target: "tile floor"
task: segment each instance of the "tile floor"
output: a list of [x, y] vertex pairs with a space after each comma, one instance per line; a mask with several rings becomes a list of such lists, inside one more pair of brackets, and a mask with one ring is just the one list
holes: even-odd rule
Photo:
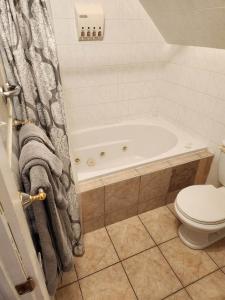
[[84, 257], [74, 259], [74, 270], [64, 275], [56, 296], [56, 300], [131, 300], [135, 299], [146, 300], [155, 300], [159, 299], [176, 300], [225, 300], [225, 239], [219, 242], [205, 250], [192, 250], [184, 245], [177, 236], [177, 230], [179, 223], [175, 216], [172, 203], [170, 204], [108, 226], [84, 235], [86, 251]]

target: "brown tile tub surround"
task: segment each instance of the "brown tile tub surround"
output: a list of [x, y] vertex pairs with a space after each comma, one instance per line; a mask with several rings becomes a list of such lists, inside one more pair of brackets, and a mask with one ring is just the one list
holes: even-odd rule
[[89, 180], [79, 184], [80, 194], [81, 192], [82, 214], [85, 232], [87, 232], [100, 228], [104, 226], [104, 214], [105, 208], [104, 210], [105, 200], [105, 190], [103, 181], [101, 179], [98, 179], [94, 180]]
[[152, 164], [138, 168], [137, 171], [139, 174], [141, 179], [140, 182], [140, 190], [138, 210], [139, 213], [159, 207], [165, 205], [165, 199], [169, 189], [172, 172], [171, 166], [166, 162], [162, 163], [158, 163]]
[[174, 202], [177, 195], [180, 190], [188, 186], [195, 184], [204, 184], [207, 178], [214, 155], [207, 150], [202, 150], [196, 152], [178, 156], [163, 161], [153, 162], [136, 168], [118, 172], [111, 175], [101, 177], [100, 179], [95, 179], [82, 182], [79, 185], [81, 195], [82, 211], [85, 232], [89, 232], [128, 218], [136, 215], [165, 205]]
[[[103, 179], [105, 186], [105, 217], [106, 215], [105, 221], [106, 225], [119, 221], [117, 218], [117, 215], [124, 211], [126, 218], [126, 212], [133, 207], [132, 214], [128, 214], [128, 218], [129, 216], [137, 214], [137, 209], [139, 194], [140, 178], [136, 170], [126, 170], [128, 171], [119, 172], [115, 174], [108, 176], [104, 177]], [[115, 219], [111, 217], [115, 215]]]

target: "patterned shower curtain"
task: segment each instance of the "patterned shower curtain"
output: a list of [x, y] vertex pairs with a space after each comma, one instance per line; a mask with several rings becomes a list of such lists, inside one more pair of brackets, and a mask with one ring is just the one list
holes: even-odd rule
[[20, 120], [33, 120], [39, 126], [44, 129], [55, 147], [56, 153], [63, 163], [63, 172], [62, 179], [67, 192], [69, 205], [67, 210], [70, 218], [73, 235], [71, 242], [75, 255], [82, 255], [83, 251], [81, 232], [81, 227], [78, 200], [75, 193], [75, 188], [72, 173], [69, 152], [67, 131], [65, 121], [64, 109], [62, 99], [62, 89], [54, 35], [51, 26], [46, 5], [45, 0], [0, 0], [0, 52], [9, 85], [15, 85], [19, 84], [22, 88], [21, 94], [13, 99], [15, 117]]

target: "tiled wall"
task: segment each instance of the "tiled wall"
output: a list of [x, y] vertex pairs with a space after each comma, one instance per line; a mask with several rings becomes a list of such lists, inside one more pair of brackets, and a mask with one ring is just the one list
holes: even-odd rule
[[168, 45], [166, 57], [165, 69], [162, 73], [162, 77], [158, 106], [160, 114], [178, 124], [193, 133], [196, 133], [209, 142], [210, 146], [218, 153], [218, 146], [225, 137], [225, 50], [217, 49], [195, 47], [173, 46]]
[[[99, 2], [103, 5], [106, 21], [104, 42], [78, 42], [75, 23], [74, 4], [77, 0], [51, 0], [53, 20], [57, 43], [63, 82], [65, 104], [71, 129], [89, 127], [118, 121], [127, 118], [152, 115], [155, 110], [159, 74], [161, 70], [161, 63], [165, 44], [161, 36], [144, 10], [138, 0], [112, 0], [92, 0]], [[79, 0], [79, 2], [89, 2], [86, 0]]]
[[168, 119], [194, 134], [195, 133], [207, 141], [217, 155], [208, 182], [217, 183], [217, 170], [218, 146], [225, 137], [225, 50], [171, 45], [166, 44], [138, 0], [91, 0], [102, 3], [106, 16], [106, 26], [104, 42], [77, 42], [74, 14], [74, 1], [85, 2], [90, 0], [50, 0], [61, 68], [64, 90], [64, 97], [69, 123], [71, 130], [115, 122], [128, 118], [149, 117], [158, 113]]
[[174, 201], [177, 194], [181, 189], [194, 184], [204, 184], [206, 180], [210, 167], [213, 158], [212, 154], [206, 151], [201, 151], [193, 154], [189, 154], [163, 161], [148, 164], [132, 169], [127, 170], [110, 175], [80, 183], [80, 189], [82, 202], [82, 212], [85, 232], [91, 231], [96, 229], [119, 221], [149, 210], [151, 210]]

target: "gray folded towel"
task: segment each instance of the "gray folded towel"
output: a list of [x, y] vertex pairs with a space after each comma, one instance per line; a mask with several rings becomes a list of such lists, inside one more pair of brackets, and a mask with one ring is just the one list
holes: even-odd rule
[[34, 124], [30, 123], [23, 125], [21, 129], [20, 128], [19, 141], [20, 150], [23, 146], [23, 145], [32, 140], [34, 140], [38, 141], [42, 143], [47, 147], [54, 153], [55, 151], [55, 149], [53, 145], [49, 139], [46, 135], [46, 133], [39, 127]]
[[56, 205], [60, 208], [67, 208], [68, 204], [67, 198], [66, 197], [66, 193], [65, 189], [60, 180], [60, 178], [62, 174], [62, 163], [55, 154], [52, 153], [45, 145], [40, 143], [35, 140], [34, 140], [30, 142], [26, 144], [25, 144], [21, 150], [19, 161], [20, 174], [24, 175], [23, 174], [23, 168], [25, 168], [29, 162], [33, 160], [38, 159], [40, 160], [40, 163], [46, 162], [49, 168], [49, 174], [55, 175], [53, 180], [52, 182], [53, 188], [55, 192], [55, 199]]
[[[52, 148], [48, 141], [46, 136], [42, 135], [33, 138], [29, 138], [27, 133], [29, 128], [24, 131], [20, 131], [19, 137], [22, 148], [19, 159], [19, 165], [22, 181], [26, 192], [33, 195], [38, 193], [40, 188], [44, 189], [47, 195], [47, 199], [43, 202], [34, 202], [29, 210], [29, 218], [32, 230], [38, 235], [40, 244], [47, 287], [50, 294], [53, 295], [57, 286], [57, 270], [67, 271], [71, 269], [73, 256], [71, 242], [73, 235], [69, 218], [67, 211], [68, 203], [65, 189], [60, 179], [62, 175], [62, 163], [54, 153], [48, 148]], [[23, 136], [25, 131], [25, 139]], [[33, 127], [31, 132], [34, 132]]]

